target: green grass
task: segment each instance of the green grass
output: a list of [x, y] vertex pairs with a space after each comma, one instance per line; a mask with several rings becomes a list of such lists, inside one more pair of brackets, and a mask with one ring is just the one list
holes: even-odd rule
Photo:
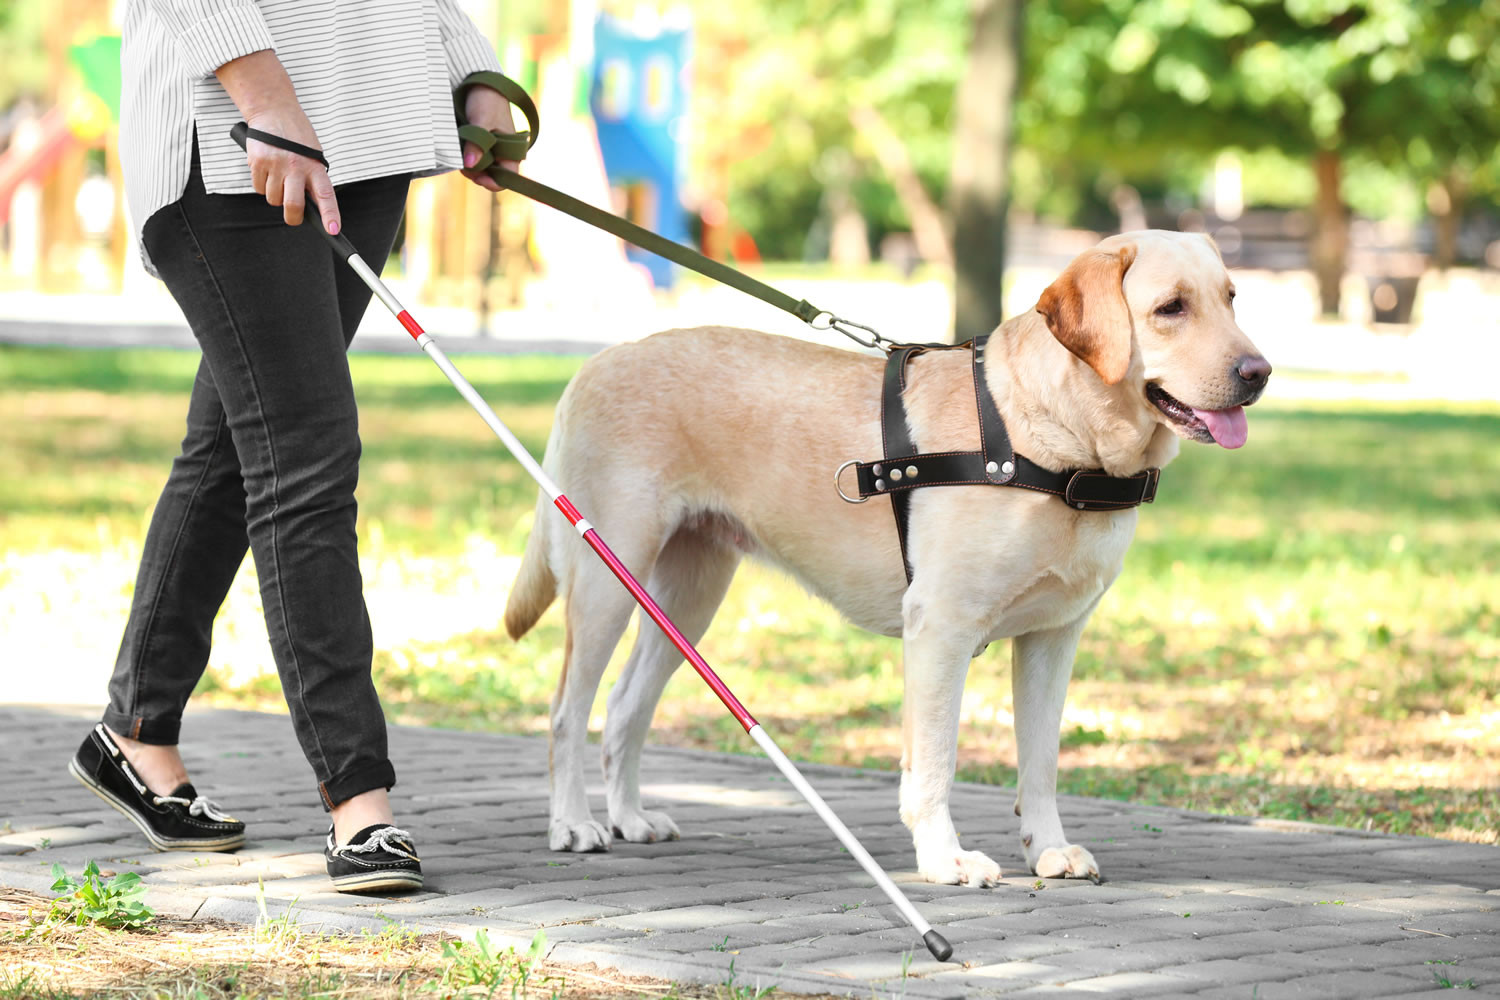
[[[1495, 842], [1500, 812], [1493, 776], [1500, 766], [1500, 406], [1280, 400], [1271, 395], [1251, 412], [1251, 444], [1235, 453], [1190, 444], [1166, 471], [1158, 501], [1142, 511], [1137, 540], [1082, 642], [1064, 723], [1061, 784], [1065, 791], [1204, 809]], [[509, 642], [498, 623], [505, 590], [529, 528], [535, 488], [425, 357], [355, 355], [351, 362], [362, 408], [361, 546], [371, 607], [400, 607], [401, 615], [377, 614], [376, 671], [388, 710], [395, 719], [507, 731], [544, 732], [548, 700], [561, 664], [562, 634], [556, 609], [522, 643]], [[134, 555], [176, 444], [197, 355], [166, 351], [81, 351], [9, 348], [0, 356], [0, 556], [70, 561], [66, 586], [48, 595], [61, 616], [72, 603], [124, 619]], [[854, 630], [774, 572], [744, 569], [701, 650], [793, 757], [892, 769], [900, 758], [900, 643]], [[542, 452], [554, 401], [582, 359], [463, 356], [460, 367], [532, 450]], [[972, 667], [964, 702], [959, 774], [969, 780], [1013, 782], [1008, 649], [999, 642]], [[668, 686], [655, 739], [679, 745], [748, 751], [743, 733], [689, 671]], [[203, 688], [210, 697], [240, 704], [279, 704], [274, 675], [244, 679], [270, 662], [261, 645], [224, 645]], [[221, 623], [237, 641], [259, 629], [253, 586], [232, 593]], [[0, 562], [0, 608], [29, 582]]]

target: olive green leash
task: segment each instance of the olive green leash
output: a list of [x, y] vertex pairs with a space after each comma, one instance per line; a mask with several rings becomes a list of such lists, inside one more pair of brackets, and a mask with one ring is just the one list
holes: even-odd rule
[[[468, 75], [455, 90], [454, 101], [460, 139], [474, 144], [480, 151], [480, 159], [469, 170], [483, 173], [504, 188], [564, 213], [705, 276], [750, 295], [789, 313], [818, 330], [835, 330], [865, 346], [889, 351], [894, 342], [867, 326], [847, 320], [787, 294], [681, 244], [500, 165], [504, 162], [520, 162], [538, 139], [539, 121], [536, 105], [521, 86], [499, 73], [483, 71]], [[465, 121], [464, 102], [469, 89], [476, 85], [491, 87], [509, 100], [526, 117], [528, 131], [511, 133], [488, 130]]]

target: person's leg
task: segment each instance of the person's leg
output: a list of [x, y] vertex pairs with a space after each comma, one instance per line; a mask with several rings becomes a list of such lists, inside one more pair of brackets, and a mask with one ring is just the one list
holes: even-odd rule
[[238, 457], [229, 434], [222, 406], [206, 362], [200, 362], [190, 398], [185, 439], [152, 515], [143, 550], [131, 608], [109, 689], [110, 703], [103, 720], [144, 783], [157, 795], [166, 795], [189, 779], [176, 746], [183, 707], [207, 665], [213, 620], [246, 553], [245, 498]]
[[[320, 793], [327, 808], [395, 781], [386, 756], [384, 722], [369, 674], [371, 643], [355, 549], [353, 496], [360, 448], [352, 387], [344, 354], [345, 338], [357, 321], [340, 315], [334, 256], [310, 228], [289, 229], [276, 211], [255, 196], [207, 196], [192, 182], [182, 200], [153, 217], [146, 230], [148, 248], [199, 339], [241, 467], [246, 505], [242, 510], [260, 578], [271, 643], [300, 742], [318, 778]], [[383, 238], [374, 240], [351, 223], [345, 231], [373, 260], [382, 260], [400, 215], [401, 198], [391, 198], [387, 187]], [[161, 675], [175, 698], [184, 701], [192, 686], [183, 670]], [[368, 205], [357, 227], [372, 230], [382, 226]], [[154, 664], [143, 664], [138, 673], [155, 677]], [[150, 733], [152, 719], [146, 718], [137, 732]]]
[[[238, 458], [206, 358], [200, 365], [190, 398], [186, 438], [153, 514], [144, 549], [131, 611], [110, 686], [110, 706], [104, 722], [150, 789], [164, 795], [189, 779], [176, 747], [182, 709], [207, 665], [213, 621], [247, 549], [245, 492]], [[408, 181], [403, 176], [349, 185], [339, 195], [355, 213], [344, 231], [369, 261], [384, 263], [398, 226]], [[334, 270], [340, 330], [345, 347], [352, 340], [371, 293], [345, 266]], [[384, 788], [365, 793], [384, 800]], [[189, 185], [202, 185], [196, 168]]]
[[[374, 180], [338, 190], [345, 235], [352, 241], [367, 264], [379, 273], [389, 257], [399, 224], [408, 186], [408, 178], [403, 176]], [[355, 835], [373, 825], [393, 823], [393, 814], [386, 788], [381, 787], [362, 792], [334, 805], [330, 810], [337, 844], [346, 844]], [[335, 288], [346, 347], [352, 342], [373, 293], [351, 268], [339, 260], [335, 267]]]

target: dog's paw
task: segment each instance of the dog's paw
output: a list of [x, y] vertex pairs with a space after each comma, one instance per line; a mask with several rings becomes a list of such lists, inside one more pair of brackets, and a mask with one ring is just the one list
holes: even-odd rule
[[1045, 849], [1037, 858], [1033, 866], [1034, 873], [1043, 878], [1086, 878], [1096, 883], [1102, 881], [1097, 863], [1089, 851], [1076, 845], [1066, 845], [1062, 847], [1053, 847]]
[[571, 823], [555, 818], [549, 825], [549, 846], [551, 850], [584, 853], [609, 851], [612, 838], [603, 825], [592, 819], [581, 823]]
[[642, 810], [621, 815], [612, 822], [614, 835], [629, 843], [651, 843], [662, 841], [680, 839], [680, 832], [673, 820], [666, 813]]
[[968, 885], [972, 887], [991, 887], [997, 884], [1001, 877], [1001, 870], [998, 864], [980, 852], [958, 850], [932, 862], [921, 864], [920, 869], [923, 878], [935, 883]]

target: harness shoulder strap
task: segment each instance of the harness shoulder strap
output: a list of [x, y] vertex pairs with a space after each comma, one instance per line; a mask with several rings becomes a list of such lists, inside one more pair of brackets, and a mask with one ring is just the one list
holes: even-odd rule
[[[891, 459], [917, 455], [917, 448], [911, 438], [903, 396], [906, 382], [905, 373], [908, 362], [914, 357], [930, 349], [939, 349], [946, 345], [902, 345], [892, 350], [888, 356], [884, 374], [882, 396], [882, 439], [884, 455]], [[907, 528], [910, 493], [904, 490], [892, 494], [892, 508], [906, 576], [909, 585], [913, 571], [907, 558]], [[899, 481], [901, 473], [896, 470], [895, 475]]]
[[979, 421], [983, 474], [989, 482], [999, 485], [1008, 485], [1016, 477], [1017, 465], [1009, 436], [987, 382], [985, 363], [985, 355], [989, 345], [989, 335], [985, 334], [972, 340], [972, 371]]

